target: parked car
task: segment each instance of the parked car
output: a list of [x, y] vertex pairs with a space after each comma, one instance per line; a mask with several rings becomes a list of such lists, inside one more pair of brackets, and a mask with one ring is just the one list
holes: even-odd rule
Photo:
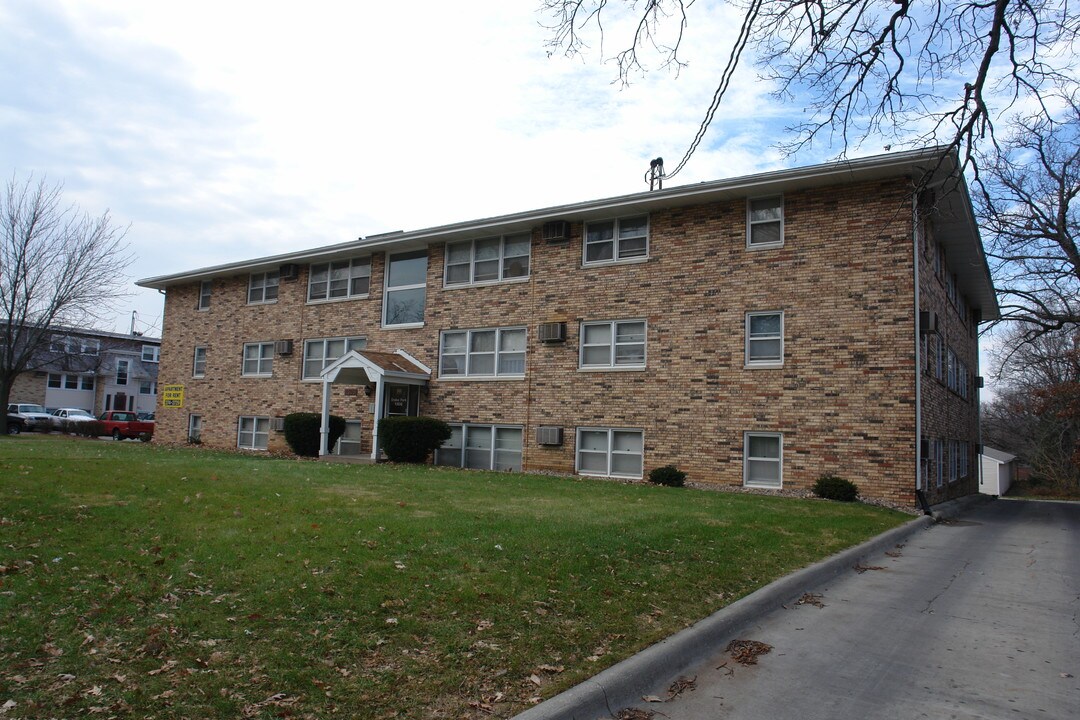
[[25, 430], [25, 420], [16, 414], [7, 413], [6, 430], [7, 434], [12, 435], [17, 435]]
[[154, 431], [154, 423], [138, 420], [136, 413], [128, 411], [106, 411], [100, 415], [98, 419], [104, 426], [105, 434], [111, 435], [114, 440], [129, 439], [137, 438], [145, 442], [150, 440]]
[[94, 422], [96, 418], [90, 413], [82, 409], [76, 408], [58, 408], [51, 413], [50, 418], [53, 429], [60, 430], [65, 429], [66, 425], [72, 423]]
[[7, 409], [8, 414], [17, 416], [23, 421], [24, 425], [22, 429], [28, 431], [38, 430], [48, 432], [52, 427], [51, 417], [44, 407], [38, 404], [30, 403], [9, 403]]

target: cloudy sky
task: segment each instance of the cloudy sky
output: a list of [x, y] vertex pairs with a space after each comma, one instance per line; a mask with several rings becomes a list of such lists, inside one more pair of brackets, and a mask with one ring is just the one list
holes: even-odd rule
[[[689, 64], [677, 73], [659, 68], [625, 86], [615, 83], [616, 68], [602, 59], [622, 48], [628, 36], [614, 12], [605, 18], [605, 45], [594, 31], [584, 57], [547, 56], [550, 34], [538, 0], [386, 3], [204, 0], [169, 3], [140, 0], [3, 0], [0, 11], [0, 168], [9, 178], [44, 177], [64, 184], [65, 197], [95, 216], [108, 209], [127, 235], [135, 259], [128, 273], [130, 295], [119, 299], [113, 325], [100, 328], [127, 333], [136, 312], [136, 330], [160, 336], [163, 296], [134, 286], [136, 279], [339, 242], [393, 230], [406, 230], [646, 190], [644, 176], [651, 158], [665, 156], [669, 172], [682, 156], [711, 100], [738, 22], [726, 3], [693, 3], [680, 54]], [[832, 159], [839, 149], [820, 145], [787, 159], [774, 149], [786, 125], [802, 119], [802, 104], [779, 105], [745, 62], [701, 147], [674, 184], [684, 184]], [[883, 142], [848, 149], [851, 156], [881, 153]]]
[[[109, 209], [118, 225], [130, 226], [131, 280], [336, 242], [397, 229], [405, 230], [647, 189], [643, 177], [650, 159], [663, 154], [670, 170], [690, 142], [712, 95], [733, 21], [705, 3], [695, 3], [683, 52], [690, 65], [678, 74], [658, 69], [625, 88], [613, 83], [615, 68], [602, 62], [598, 43], [585, 58], [548, 57], [538, 2], [483, 0], [461, 3], [421, 0], [405, 3], [187, 1], [179, 3], [109, 0], [6, 0], [0, 7], [0, 168], [10, 177], [42, 176], [64, 183], [66, 197], [94, 215]], [[718, 117], [707, 143], [679, 177], [680, 184], [791, 165], [770, 147], [782, 129], [781, 111], [761, 83], [742, 81]], [[160, 333], [161, 296], [132, 286], [110, 330], [127, 331], [133, 310], [146, 334]], [[813, 163], [835, 153], [824, 147], [795, 161]], [[614, 47], [619, 27], [611, 24], [605, 53]]]

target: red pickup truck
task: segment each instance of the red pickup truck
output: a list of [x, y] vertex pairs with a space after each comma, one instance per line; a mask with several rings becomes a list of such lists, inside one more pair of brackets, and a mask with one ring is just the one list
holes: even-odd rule
[[154, 422], [138, 421], [136, 413], [125, 411], [106, 411], [97, 419], [104, 427], [104, 431], [118, 441], [127, 438], [137, 438], [145, 442], [150, 440], [154, 431]]

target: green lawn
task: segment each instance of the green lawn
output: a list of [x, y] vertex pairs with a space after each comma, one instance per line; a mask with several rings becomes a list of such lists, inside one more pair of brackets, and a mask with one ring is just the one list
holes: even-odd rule
[[235, 718], [240, 717], [459, 718], [512, 716], [540, 698], [549, 697], [788, 572], [906, 521], [908, 516], [874, 507], [543, 476], [452, 471], [427, 467], [338, 465], [55, 436], [0, 437], [0, 716], [17, 717]]

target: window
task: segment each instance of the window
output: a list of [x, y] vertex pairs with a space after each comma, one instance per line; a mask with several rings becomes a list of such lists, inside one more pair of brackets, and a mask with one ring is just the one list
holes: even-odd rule
[[279, 281], [279, 275], [278, 271], [269, 271], [262, 273], [252, 273], [249, 280], [248, 299], [249, 304], [265, 303], [276, 301], [278, 297]]
[[128, 381], [129, 360], [118, 360], [116, 366], [115, 385], [127, 385]]
[[753, 248], [782, 246], [784, 242], [784, 204], [782, 195], [764, 198], [748, 199], [747, 206], [747, 246]]
[[207, 358], [207, 348], [204, 346], [197, 346], [194, 348], [193, 367], [192, 373], [193, 377], [204, 377], [206, 372]]
[[584, 264], [608, 263], [646, 257], [648, 253], [648, 216], [642, 216], [597, 222], [586, 223], [584, 249]]
[[576, 470], [582, 474], [633, 478], [641, 478], [643, 465], [643, 435], [642, 431], [604, 428], [579, 428], [577, 434], [577, 453]]
[[384, 393], [384, 416], [419, 416], [419, 403], [420, 387], [416, 385], [386, 383]]
[[242, 376], [272, 376], [272, 366], [274, 347], [274, 342], [264, 342], [262, 343], [248, 343], [243, 346]]
[[152, 345], [144, 345], [142, 348], [142, 361], [155, 363], [159, 362], [160, 356], [160, 347]]
[[361, 445], [361, 441], [362, 437], [361, 432], [362, 427], [359, 419], [347, 420], [344, 432], [340, 437], [334, 449], [334, 454], [345, 456], [357, 456], [362, 454]]
[[308, 292], [308, 301], [343, 299], [368, 296], [369, 290], [371, 267], [370, 258], [335, 261], [310, 265]]
[[959, 443], [955, 440], [949, 440], [948, 445], [949, 477], [950, 484], [958, 480], [959, 461], [958, 457]]
[[82, 375], [80, 379], [80, 385], [82, 390], [94, 390], [95, 386], [95, 376], [87, 374], [89, 375]]
[[423, 323], [426, 294], [427, 250], [389, 255], [385, 293], [383, 326], [418, 325]]
[[744, 438], [744, 485], [777, 488], [782, 487], [782, 434], [776, 433], [760, 433], [746, 432]]
[[321, 372], [324, 368], [350, 351], [365, 349], [367, 340], [363, 337], [345, 337], [341, 338], [312, 339], [304, 342], [303, 380], [319, 379]]
[[945, 379], [945, 366], [946, 348], [944, 340], [942, 336], [938, 335], [936, 339], [937, 350], [935, 358], [935, 376], [937, 380], [942, 381]]
[[188, 442], [197, 442], [201, 441], [202, 418], [201, 415], [191, 414], [189, 416], [188, 431]]
[[65, 389], [76, 390], [78, 389], [79, 379], [77, 375], [68, 374], [64, 376], [64, 385]]
[[783, 312], [772, 311], [746, 313], [746, 366], [766, 366], [775, 367], [783, 364]]
[[54, 336], [50, 342], [50, 351], [61, 354], [74, 354], [96, 355], [99, 353], [100, 343], [99, 339], [60, 336]]
[[513, 235], [446, 244], [446, 253], [444, 284], [448, 286], [502, 281], [529, 277], [531, 236], [530, 232]]
[[50, 373], [48, 375], [47, 386], [50, 388], [61, 388], [63, 381], [63, 375]]
[[646, 361], [646, 323], [643, 319], [605, 322], [588, 322], [582, 324], [579, 363], [579, 368], [644, 368]]
[[267, 450], [268, 444], [270, 417], [240, 416], [238, 423], [238, 448], [253, 450]]
[[200, 310], [207, 310], [210, 308], [212, 288], [212, 280], [205, 280], [200, 283], [199, 295], [197, 309]]
[[520, 471], [522, 460], [522, 444], [523, 432], [520, 427], [513, 427], [482, 425], [451, 425], [452, 436], [435, 453], [435, 463], [439, 465], [487, 470]]
[[525, 371], [526, 328], [498, 328], [478, 330], [446, 331], [441, 334], [440, 377], [470, 377], [523, 376]]
[[144, 381], [140, 383], [140, 394], [145, 395], [156, 395], [156, 382], [150, 381]]

